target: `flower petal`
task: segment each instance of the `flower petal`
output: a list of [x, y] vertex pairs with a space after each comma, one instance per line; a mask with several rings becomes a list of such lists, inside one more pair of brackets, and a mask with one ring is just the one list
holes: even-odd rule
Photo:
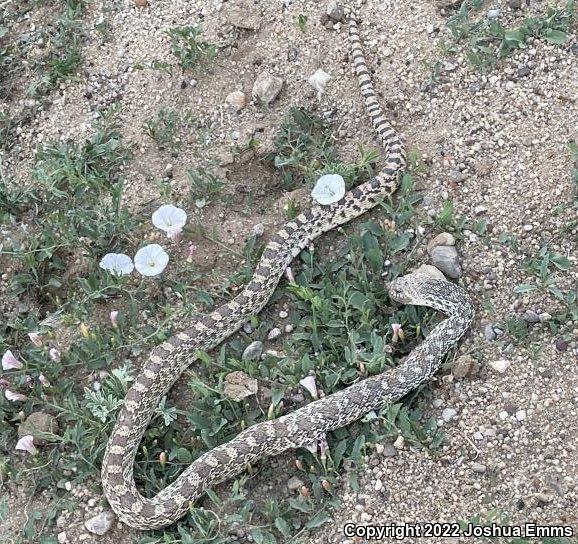
[[16, 393], [8, 389], [5, 389], [5, 395], [6, 399], [11, 401], [13, 402], [22, 401], [26, 401], [28, 397], [25, 395], [18, 393]]
[[100, 267], [118, 276], [128, 275], [133, 271], [134, 267], [132, 260], [128, 255], [120, 253], [107, 253], [101, 260], [99, 264]]
[[39, 332], [35, 331], [36, 332], [32, 332], [28, 333], [28, 336], [31, 341], [34, 345], [38, 347], [42, 346], [42, 338]]
[[317, 390], [315, 378], [312, 376], [308, 376], [299, 381], [299, 382], [310, 394], [314, 399], [318, 399], [318, 392]]
[[135, 266], [138, 272], [145, 276], [155, 276], [163, 272], [169, 261], [169, 256], [159, 244], [150, 244], [138, 250], [134, 259]]
[[2, 366], [3, 370], [18, 369], [23, 368], [23, 364], [19, 361], [16, 358], [10, 350], [7, 350], [2, 357]]
[[343, 177], [338, 174], [331, 174], [329, 175], [325, 175], [320, 177], [317, 182], [311, 193], [312, 197], [319, 203], [322, 205], [327, 205], [335, 203], [342, 199], [345, 194], [345, 183]]
[[152, 222], [154, 226], [166, 232], [170, 235], [171, 232], [174, 233], [176, 228], [178, 234], [186, 223], [187, 215], [184, 210], [173, 205], [171, 204], [160, 206], [152, 215]]
[[25, 451], [33, 455], [37, 453], [37, 449], [35, 447], [33, 443], [34, 439], [32, 435], [25, 435], [19, 439], [15, 447], [16, 450], [20, 450]]

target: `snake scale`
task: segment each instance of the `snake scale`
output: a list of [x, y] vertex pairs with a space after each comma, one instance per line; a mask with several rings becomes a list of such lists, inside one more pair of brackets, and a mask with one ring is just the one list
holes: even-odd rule
[[268, 243], [250, 281], [238, 296], [153, 349], [128, 392], [105, 451], [102, 468], [102, 485], [109, 503], [121, 520], [134, 528], [151, 529], [167, 526], [182, 517], [205, 490], [242, 472], [247, 465], [262, 458], [313, 443], [329, 431], [349, 424], [368, 412], [403, 396], [430, 377], [439, 367], [443, 355], [455, 345], [471, 323], [474, 312], [466, 294], [458, 287], [446, 281], [414, 273], [395, 280], [388, 286], [391, 298], [400, 302], [429, 306], [449, 314], [407, 358], [394, 369], [360, 381], [337, 393], [324, 397], [282, 417], [253, 425], [228, 442], [201, 455], [172, 483], [150, 498], [141, 495], [134, 484], [133, 466], [138, 446], [160, 399], [167, 393], [181, 374], [196, 359], [196, 350], [209, 350], [237, 331], [247, 319], [261, 310], [271, 296], [287, 266], [309, 243], [323, 233], [349, 221], [374, 207], [380, 200], [393, 194], [397, 187], [397, 177], [406, 164], [403, 144], [386, 119], [377, 100], [360, 44], [356, 14], [352, 9], [348, 15], [350, 52], [365, 106], [374, 129], [386, 151], [385, 166], [373, 179], [354, 188], [335, 204], [314, 207], [284, 225]]

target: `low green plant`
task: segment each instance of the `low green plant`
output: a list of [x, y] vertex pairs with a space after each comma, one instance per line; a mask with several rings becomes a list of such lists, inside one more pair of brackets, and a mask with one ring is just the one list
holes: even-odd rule
[[212, 61], [217, 56], [217, 49], [216, 45], [200, 40], [201, 30], [198, 26], [184, 26], [173, 28], [167, 31], [171, 39], [171, 46], [172, 52], [177, 58], [183, 70], [194, 69], [204, 62]]
[[[566, 43], [571, 26], [576, 16], [575, 0], [568, 0], [563, 7], [549, 7], [544, 15], [524, 18], [519, 26], [510, 28], [505, 27], [499, 19], [492, 19], [485, 17], [473, 19], [472, 15], [479, 11], [484, 3], [480, 0], [465, 0], [461, 5], [457, 13], [449, 19], [447, 24], [456, 45], [462, 42], [467, 42], [465, 54], [472, 65], [482, 71], [487, 71], [493, 68], [499, 60], [509, 56], [516, 51], [525, 47], [529, 38], [543, 39], [551, 43], [559, 45]], [[450, 47], [446, 45], [445, 49], [449, 52], [456, 51], [455, 45]]]

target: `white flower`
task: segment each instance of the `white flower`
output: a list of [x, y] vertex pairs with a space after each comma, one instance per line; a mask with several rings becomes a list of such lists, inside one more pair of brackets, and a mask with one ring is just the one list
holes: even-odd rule
[[155, 276], [163, 272], [169, 261], [169, 256], [159, 244], [150, 244], [138, 250], [134, 258], [135, 266], [138, 272], [145, 276]]
[[325, 175], [319, 178], [310, 195], [319, 203], [323, 205], [327, 205], [335, 203], [342, 199], [345, 194], [345, 183], [343, 177], [338, 174], [332, 174], [328, 175]]
[[318, 399], [318, 393], [316, 385], [315, 378], [312, 376], [308, 376], [299, 381], [299, 382], [310, 394], [314, 399]]
[[101, 260], [99, 264], [100, 267], [118, 276], [128, 275], [133, 271], [134, 267], [132, 260], [128, 255], [120, 253], [107, 253]]
[[25, 435], [19, 439], [15, 447], [16, 450], [20, 450], [25, 451], [33, 455], [37, 453], [37, 450], [34, 445], [33, 441], [34, 439], [32, 435]]
[[9, 349], [2, 355], [2, 366], [3, 370], [18, 369], [24, 368], [22, 364], [13, 354]]
[[6, 399], [13, 402], [20, 401], [25, 401], [27, 400], [27, 396], [22, 394], [16, 393], [8, 389], [5, 389], [5, 395]]
[[160, 206], [152, 215], [152, 221], [154, 226], [166, 232], [167, 236], [171, 238], [177, 237], [186, 223], [187, 215], [185, 211], [173, 205], [172, 204]]

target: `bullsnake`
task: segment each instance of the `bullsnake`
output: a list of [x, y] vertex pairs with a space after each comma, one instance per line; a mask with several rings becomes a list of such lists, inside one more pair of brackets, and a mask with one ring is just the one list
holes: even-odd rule
[[405, 361], [392, 370], [360, 381], [341, 391], [318, 400], [280, 418], [259, 423], [245, 430], [232, 440], [201, 455], [176, 480], [151, 498], [143, 497], [134, 485], [133, 466], [138, 446], [160, 399], [168, 392], [181, 374], [195, 359], [197, 350], [209, 350], [237, 331], [247, 319], [262, 309], [274, 291], [284, 270], [303, 248], [320, 235], [362, 214], [396, 191], [398, 175], [405, 167], [405, 155], [402, 143], [386, 119], [377, 101], [360, 43], [355, 12], [351, 10], [348, 16], [351, 57], [367, 112], [386, 153], [385, 166], [373, 179], [354, 188], [335, 204], [314, 207], [285, 224], [269, 241], [250, 281], [239, 295], [213, 312], [154, 348], [128, 392], [105, 451], [102, 468], [102, 485], [108, 502], [121, 520], [134, 528], [145, 529], [161, 528], [178, 520], [207, 489], [242, 472], [247, 465], [265, 456], [275, 455], [289, 449], [301, 447], [321, 438], [326, 432], [351, 423], [369, 411], [401, 397], [429, 378], [438, 369], [442, 357], [461, 337], [471, 322], [473, 311], [466, 294], [459, 288], [446, 281], [415, 274], [394, 280], [389, 287], [391, 297], [401, 302], [431, 306], [450, 314]]

